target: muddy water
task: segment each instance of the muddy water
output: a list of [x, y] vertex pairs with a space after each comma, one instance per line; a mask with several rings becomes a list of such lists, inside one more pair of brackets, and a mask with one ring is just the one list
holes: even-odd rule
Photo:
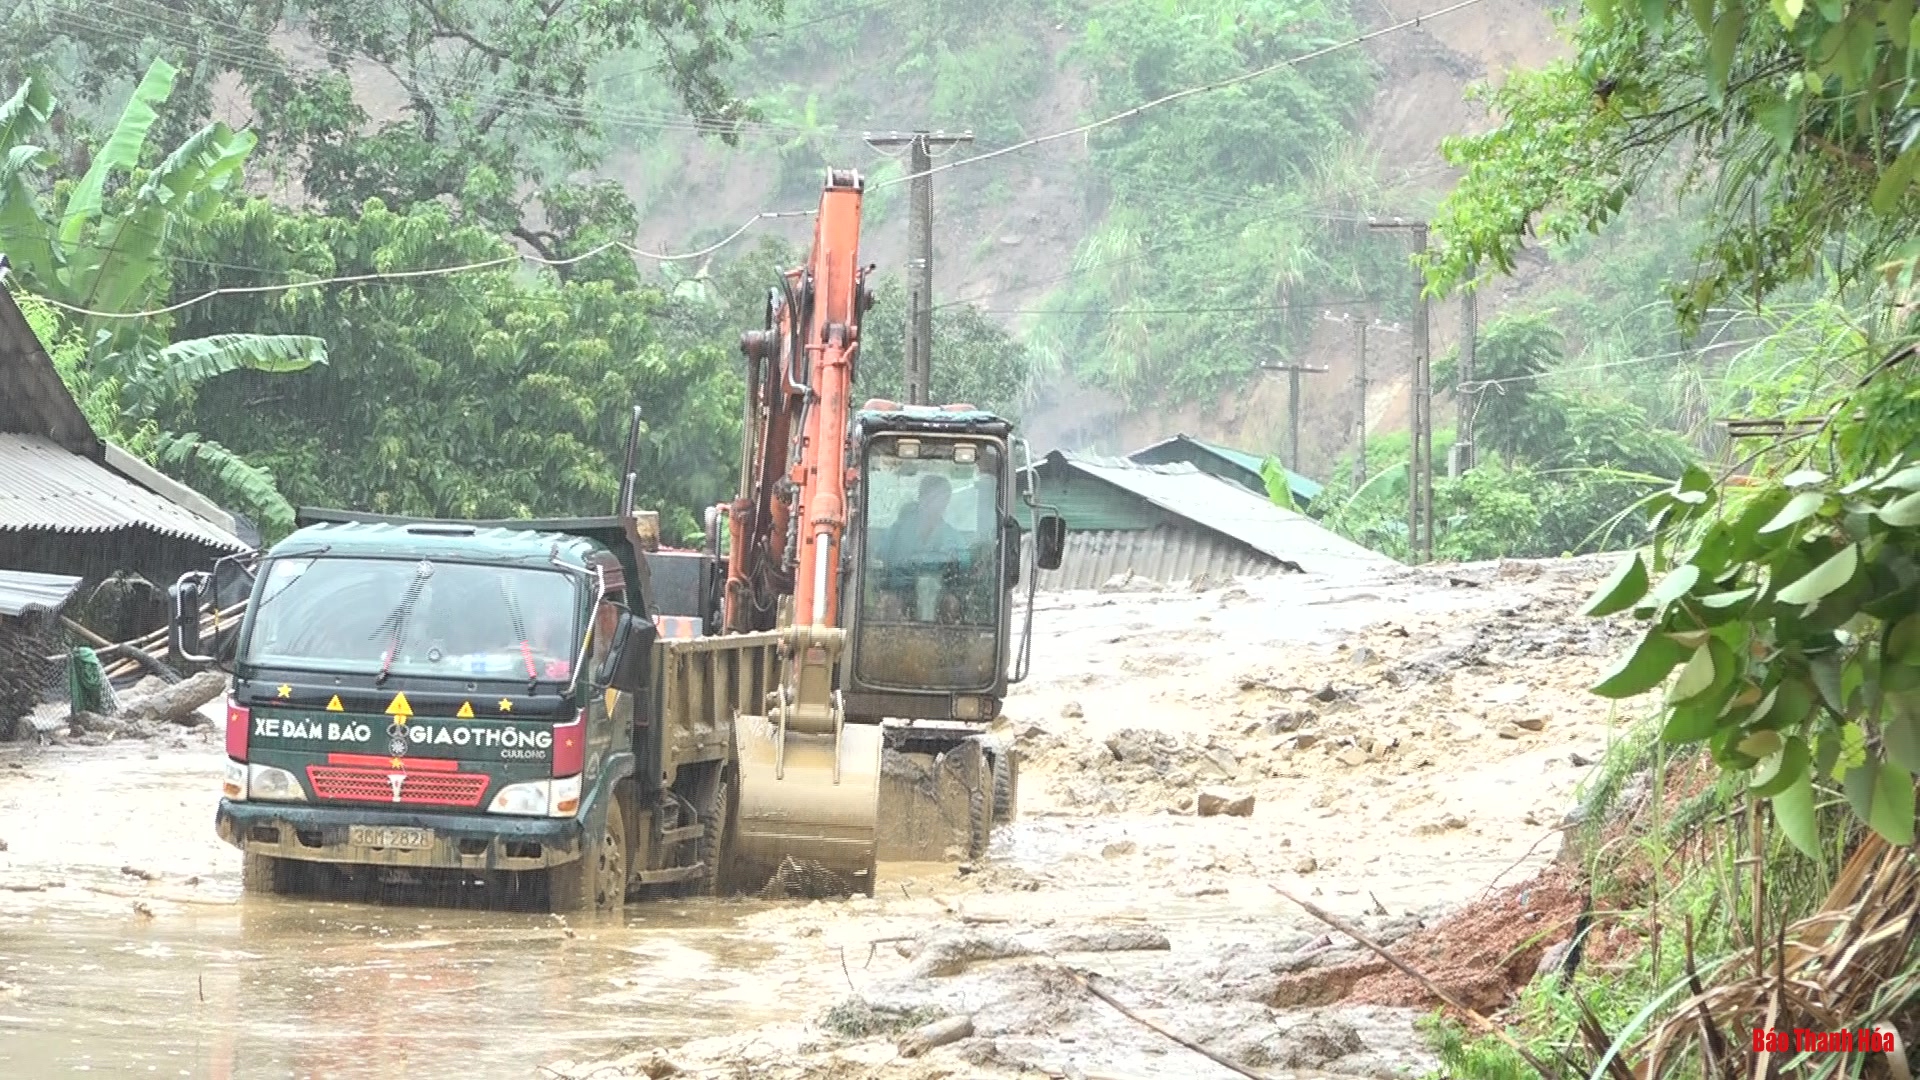
[[[629, 1042], [678, 1042], [788, 1017], [796, 996], [832, 990], [814, 983], [841, 975], [816, 963], [798, 964], [773, 942], [737, 927], [765, 904], [676, 902], [635, 906], [620, 918], [565, 922], [548, 915], [241, 895], [237, 853], [210, 837], [217, 751], [111, 754], [0, 759], [0, 887], [0, 1005], [0, 1076], [33, 1078], [81, 1073], [115, 1076], [398, 1078], [533, 1076], [539, 1063], [583, 1051], [614, 1053]], [[91, 813], [79, 795], [90, 789], [108, 791], [113, 814]]]

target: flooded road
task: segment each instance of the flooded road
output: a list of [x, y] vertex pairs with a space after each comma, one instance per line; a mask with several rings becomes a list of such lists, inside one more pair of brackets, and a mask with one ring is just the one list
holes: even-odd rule
[[[213, 832], [223, 750], [212, 730], [96, 747], [0, 748], [0, 1079], [85, 1075], [366, 1079], [638, 1077], [657, 1051], [698, 1080], [925, 1080], [1080, 1072], [1142, 1080], [1230, 1080], [1234, 1075], [1083, 992], [1067, 972], [1094, 971], [1131, 1006], [1272, 1077], [1417, 1075], [1431, 1063], [1413, 1023], [1425, 1008], [1337, 1005], [1341, 992], [1282, 985], [1361, 958], [1269, 886], [1278, 884], [1375, 933], [1402, 932], [1551, 862], [1558, 821], [1615, 730], [1608, 703], [1584, 691], [1620, 643], [1572, 614], [1608, 566], [1558, 561], [1337, 581], [1295, 575], [1220, 589], [1043, 597], [1032, 679], [1010, 696], [1001, 730], [1019, 747], [1019, 816], [978, 865], [881, 865], [877, 896], [838, 902], [687, 901], [634, 903], [617, 919], [581, 919], [412, 904], [242, 895], [239, 854]], [[881, 1004], [901, 1015], [970, 1016], [974, 1034], [950, 1052], [902, 1059], [891, 1031], [835, 1022]], [[1199, 816], [1195, 799], [1216, 792], [1248, 798], [1243, 815]], [[1076, 951], [1082, 943], [1137, 930], [1162, 943]]]
[[[791, 1001], [845, 989], [839, 969], [740, 929], [741, 920], [769, 906], [751, 901], [635, 904], [620, 918], [568, 921], [548, 915], [241, 895], [238, 854], [211, 836], [219, 751], [209, 746], [153, 756], [147, 751], [61, 751], [6, 758], [0, 793], [0, 945], [0, 1076], [32, 1078], [81, 1072], [112, 1076], [391, 1078], [536, 1075], [539, 1063], [580, 1051], [613, 1053], [632, 1040], [668, 1043], [732, 1031], [792, 1015]], [[110, 795], [96, 805], [82, 796], [90, 790]]]

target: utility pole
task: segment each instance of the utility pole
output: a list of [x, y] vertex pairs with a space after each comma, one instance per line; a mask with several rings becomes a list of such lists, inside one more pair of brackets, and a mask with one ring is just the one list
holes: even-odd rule
[[1475, 385], [1475, 357], [1477, 342], [1477, 293], [1470, 289], [1462, 295], [1462, 320], [1459, 373], [1459, 382], [1456, 388], [1457, 434], [1450, 461], [1449, 476], [1456, 477], [1474, 468], [1477, 463], [1477, 447], [1475, 435], [1475, 422], [1480, 388]]
[[[1366, 443], [1368, 434], [1366, 421], [1367, 369], [1367, 336], [1370, 326], [1367, 318], [1355, 319], [1349, 313], [1336, 317], [1329, 311], [1322, 316], [1332, 322], [1353, 324], [1356, 334], [1356, 364], [1355, 387], [1356, 411], [1356, 439], [1352, 481], [1355, 492], [1367, 481]], [[1370, 328], [1395, 333], [1401, 332], [1399, 326], [1374, 322]]]
[[865, 134], [865, 141], [876, 148], [907, 146], [910, 182], [909, 249], [908, 262], [909, 290], [904, 363], [908, 404], [921, 405], [930, 404], [933, 275], [931, 147], [971, 143], [974, 137], [970, 132], [954, 134], [919, 131]]
[[1305, 373], [1326, 373], [1329, 369], [1295, 364], [1261, 364], [1262, 370], [1287, 372], [1289, 379], [1289, 455], [1287, 467], [1295, 473], [1301, 473], [1300, 458], [1299, 431], [1301, 396], [1300, 374]]
[[[1431, 386], [1429, 342], [1429, 302], [1425, 296], [1424, 279], [1416, 275], [1421, 292], [1413, 314], [1413, 369], [1410, 389], [1412, 440], [1409, 480], [1409, 551], [1417, 554], [1422, 561], [1431, 561], [1433, 545]], [[1427, 247], [1427, 222], [1409, 222], [1396, 218], [1389, 221], [1369, 221], [1369, 228], [1379, 230], [1407, 230], [1413, 233], [1413, 250], [1416, 256], [1424, 254]]]

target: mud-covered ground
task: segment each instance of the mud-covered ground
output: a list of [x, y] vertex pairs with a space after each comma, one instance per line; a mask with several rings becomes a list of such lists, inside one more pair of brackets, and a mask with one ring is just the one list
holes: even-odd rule
[[[1235, 1076], [1146, 1025], [1155, 1024], [1263, 1075], [1410, 1075], [1430, 1063], [1413, 1021], [1428, 1010], [1423, 992], [1275, 892], [1274, 884], [1357, 924], [1489, 1007], [1560, 937], [1572, 892], [1537, 873], [1551, 861], [1575, 785], [1606, 749], [1608, 703], [1584, 693], [1626, 632], [1576, 613], [1610, 563], [1603, 559], [1407, 570], [1344, 582], [1298, 575], [1200, 591], [1115, 591], [1040, 598], [1033, 678], [1009, 699], [1006, 722], [1020, 752], [1019, 816], [980, 865], [883, 866], [875, 899], [784, 904], [743, 901], [636, 904], [621, 918], [597, 921], [447, 907], [240, 896], [238, 855], [212, 835], [220, 750], [207, 732], [90, 747], [0, 749], [0, 1076], [481, 1076], [919, 1077], [1044, 1075], [1133, 1080]], [[970, 1035], [904, 1058], [897, 1040], [915, 1026], [960, 1016]], [[1249, 796], [1250, 816], [1195, 813]], [[1478, 901], [1472, 915], [1441, 925], [1442, 915]]]

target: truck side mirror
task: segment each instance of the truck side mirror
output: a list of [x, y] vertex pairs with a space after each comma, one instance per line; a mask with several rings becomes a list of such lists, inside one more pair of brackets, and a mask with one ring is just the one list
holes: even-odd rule
[[637, 618], [629, 611], [622, 612], [616, 625], [607, 658], [597, 678], [601, 684], [624, 693], [639, 693], [647, 684], [651, 668], [652, 648], [659, 631], [651, 621]]
[[213, 661], [213, 657], [204, 653], [200, 630], [200, 613], [203, 593], [209, 583], [209, 575], [195, 572], [183, 575], [169, 590], [171, 610], [170, 652], [175, 659], [206, 663]]
[[1040, 517], [1035, 528], [1035, 563], [1037, 568], [1043, 570], [1057, 570], [1063, 560], [1066, 531], [1064, 518], [1050, 514]]

